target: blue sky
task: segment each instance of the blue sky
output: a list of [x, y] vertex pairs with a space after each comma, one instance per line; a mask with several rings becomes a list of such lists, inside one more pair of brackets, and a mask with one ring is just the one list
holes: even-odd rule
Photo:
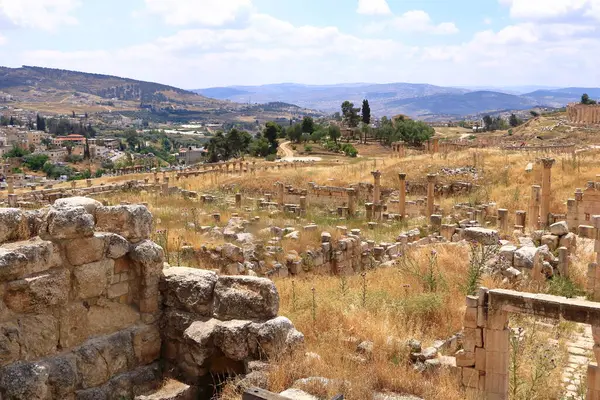
[[443, 85], [498, 86], [536, 85], [561, 86], [600, 86], [600, 0], [218, 0], [0, 0], [0, 65], [15, 67], [25, 64], [110, 74], [165, 83], [185, 88], [289, 82], [320, 84], [355, 82], [417, 82]]

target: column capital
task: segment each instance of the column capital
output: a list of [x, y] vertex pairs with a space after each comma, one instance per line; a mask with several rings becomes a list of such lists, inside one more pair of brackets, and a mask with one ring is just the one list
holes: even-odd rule
[[372, 171], [371, 174], [372, 174], [375, 179], [376, 177], [376, 179], [381, 177], [381, 172], [379, 171]]
[[437, 179], [437, 174], [428, 174], [427, 177], [427, 181], [430, 183], [435, 183]]
[[544, 164], [543, 165], [544, 169], [548, 169], [552, 168], [552, 167], [555, 162], [555, 160], [551, 158], [545, 158], [540, 161]]
[[399, 173], [398, 175], [400, 180], [405, 180], [407, 176], [407, 174], [405, 173]]

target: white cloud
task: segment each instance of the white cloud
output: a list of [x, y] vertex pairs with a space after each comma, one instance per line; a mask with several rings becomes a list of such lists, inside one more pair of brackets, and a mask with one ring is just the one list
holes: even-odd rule
[[445, 22], [438, 24], [434, 24], [429, 14], [421, 10], [413, 10], [404, 13], [400, 16], [394, 18], [390, 23], [391, 26], [397, 30], [409, 32], [418, 32], [445, 35], [458, 33], [459, 31], [455, 24], [451, 22]]
[[1, 34], [0, 35], [0, 46], [6, 44], [7, 42], [7, 38]]
[[79, 21], [72, 15], [73, 11], [81, 5], [80, 0], [0, 0], [0, 15], [6, 19], [15, 26], [52, 31], [63, 25], [75, 25]]
[[167, 24], [181, 26], [193, 24], [198, 24], [208, 26], [221, 26], [225, 24], [233, 22], [242, 14], [248, 11], [252, 8], [252, 4], [251, 0], [145, 0], [146, 7], [149, 12], [164, 17]]
[[483, 23], [486, 25], [491, 25], [493, 21], [492, 20], [491, 18], [487, 17], [485, 19], [484, 17]]
[[358, 4], [357, 13], [365, 15], [388, 15], [392, 13], [387, 2], [387, 0], [358, 0]]
[[544, 20], [566, 18], [573, 19], [577, 19], [582, 17], [600, 20], [600, 0], [499, 0], [500, 3], [510, 7], [510, 16], [517, 19], [532, 20]]

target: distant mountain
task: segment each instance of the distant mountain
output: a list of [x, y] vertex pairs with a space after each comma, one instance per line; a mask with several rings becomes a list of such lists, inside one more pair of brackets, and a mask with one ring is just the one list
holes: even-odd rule
[[569, 88], [565, 88], [550, 90], [539, 90], [529, 93], [524, 94], [523, 97], [527, 97], [533, 99], [543, 105], [556, 107], [560, 107], [573, 102], [580, 102], [582, 94], [586, 93], [593, 99], [600, 100], [600, 88], [591, 88], [571, 87]]
[[194, 91], [206, 95], [210, 95], [218, 99], [253, 103], [282, 102], [297, 104], [310, 109], [316, 109], [331, 113], [339, 111], [341, 103], [346, 100], [352, 101], [356, 107], [360, 106], [364, 98], [368, 99], [371, 107], [372, 114], [376, 116], [405, 114], [415, 118], [436, 119], [457, 118], [495, 112], [524, 110], [538, 106], [553, 107], [562, 107], [571, 102], [579, 101], [583, 93], [588, 93], [591, 98], [600, 98], [600, 89], [588, 88], [558, 88], [539, 86], [519, 86], [500, 88], [475, 90], [468, 88], [444, 87], [426, 84], [397, 83], [383, 84], [371, 84], [307, 85], [287, 83], [259, 86], [236, 86], [225, 88], [202, 89]]

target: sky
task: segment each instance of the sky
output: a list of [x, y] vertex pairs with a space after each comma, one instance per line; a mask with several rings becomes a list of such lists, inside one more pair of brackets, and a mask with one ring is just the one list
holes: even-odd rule
[[451, 86], [508, 86], [531, 85], [600, 87], [600, 0], [0, 0], [0, 65], [11, 67], [30, 65], [108, 74], [163, 83], [187, 89], [236, 85], [255, 85], [288, 82], [312, 84], [412, 82]]

